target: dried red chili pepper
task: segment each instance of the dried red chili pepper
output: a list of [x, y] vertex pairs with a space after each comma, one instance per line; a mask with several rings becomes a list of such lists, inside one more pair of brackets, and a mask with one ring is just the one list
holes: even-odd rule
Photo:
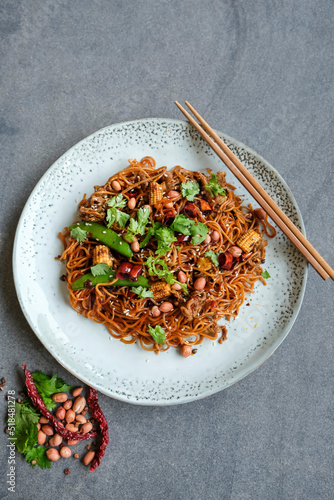
[[177, 241], [178, 243], [182, 243], [190, 241], [190, 239], [193, 237], [189, 235], [178, 234], [177, 237]]
[[233, 256], [228, 252], [224, 252], [226, 253], [221, 253], [218, 258], [219, 267], [220, 267], [226, 270], [230, 270], [232, 268], [233, 264]]
[[187, 202], [182, 212], [187, 216], [192, 219], [193, 219], [197, 218], [197, 214], [196, 207], [192, 202]]
[[127, 195], [130, 199], [137, 196], [138, 192], [139, 191], [135, 189], [131, 189], [131, 190], [127, 192]]
[[168, 226], [169, 227], [173, 222], [175, 218], [176, 212], [173, 210], [168, 210], [163, 216], [162, 222], [164, 226]]
[[204, 200], [200, 200], [199, 203], [202, 214], [206, 217], [210, 215], [212, 211], [211, 207], [208, 202]]
[[117, 270], [116, 274], [116, 278], [119, 279], [130, 279], [130, 276], [133, 266], [134, 265], [128, 262], [124, 262], [123, 261]]
[[132, 282], [138, 281], [138, 278], [142, 271], [142, 265], [134, 265], [131, 270], [129, 278]]
[[241, 258], [241, 259], [243, 262], [249, 258], [252, 254], [254, 252], [250, 252], [246, 253], [242, 253]]
[[90, 388], [89, 393], [87, 400], [92, 413], [92, 417], [99, 423], [100, 431], [102, 437], [102, 441], [100, 446], [90, 466], [90, 471], [93, 472], [100, 464], [101, 460], [104, 455], [107, 444], [108, 446], [109, 440], [108, 423], [98, 403], [97, 393], [95, 389]]
[[34, 383], [32, 375], [30, 371], [26, 368], [26, 364], [24, 362], [22, 366], [25, 374], [26, 380], [27, 393], [35, 407], [39, 410], [42, 415], [48, 419], [50, 423], [54, 426], [55, 430], [64, 438], [68, 440], [80, 440], [78, 441], [89, 439], [96, 437], [97, 433], [93, 432], [85, 433], [73, 432], [66, 429], [46, 407], [44, 402], [40, 396], [36, 387]]

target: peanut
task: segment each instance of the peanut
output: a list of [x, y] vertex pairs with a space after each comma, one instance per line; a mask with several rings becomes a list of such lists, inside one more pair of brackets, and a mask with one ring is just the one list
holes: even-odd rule
[[214, 230], [211, 234], [211, 239], [213, 242], [217, 242], [218, 241], [220, 237], [219, 232], [215, 230], [215, 232]]
[[38, 421], [37, 425], [37, 429], [40, 430], [41, 429], [41, 425]]
[[182, 290], [182, 286], [178, 283], [173, 284], [171, 287], [173, 290], [178, 290], [176, 291]]
[[182, 271], [179, 271], [178, 274], [178, 281], [181, 283], [185, 283], [187, 282], [187, 278], [186, 274]]
[[172, 209], [174, 205], [173, 202], [170, 202], [166, 204], [165, 207], [165, 208]]
[[63, 458], [67, 458], [71, 456], [72, 453], [70, 448], [65, 446], [63, 446], [60, 450], [60, 454]]
[[211, 240], [211, 236], [208, 234], [204, 241], [205, 244], [209, 244]]
[[133, 252], [139, 252], [140, 248], [139, 242], [138, 241], [134, 241], [131, 245], [131, 248]]
[[84, 465], [89, 465], [91, 463], [95, 456], [95, 451], [88, 451], [84, 457], [83, 460]]
[[70, 431], [73, 432], [77, 432], [78, 430], [73, 423], [69, 423], [65, 425], [65, 428]]
[[46, 434], [41, 430], [39, 430], [38, 433], [38, 443], [39, 445], [43, 445], [45, 443], [46, 439]]
[[75, 396], [75, 398], [79, 396], [81, 393], [83, 389], [83, 387], [78, 387], [74, 389], [73, 388], [72, 394], [74, 398]]
[[80, 440], [68, 440], [67, 444], [70, 446], [72, 446], [76, 445], [79, 441]]
[[261, 208], [258, 208], [254, 210], [254, 215], [261, 220], [265, 219], [266, 215], [266, 214], [265, 210]]
[[73, 411], [74, 411], [77, 413], [81, 413], [84, 408], [86, 405], [86, 399], [82, 396], [80, 396], [76, 398], [72, 407]]
[[190, 355], [191, 355], [192, 351], [192, 347], [189, 345], [183, 345], [181, 348], [181, 352], [182, 356], [186, 358]]
[[111, 186], [114, 191], [118, 192], [122, 190], [122, 188], [119, 182], [115, 180], [113, 182], [112, 180]]
[[51, 447], [59, 446], [62, 442], [63, 439], [61, 435], [57, 433], [49, 439], [49, 443]]
[[46, 417], [42, 416], [41, 416], [39, 420], [39, 423], [44, 424], [48, 424], [49, 422], [49, 421]]
[[57, 449], [53, 448], [49, 448], [46, 452], [46, 455], [48, 459], [52, 461], [56, 461], [60, 459], [60, 455]]
[[54, 430], [52, 426], [47, 424], [45, 425], [43, 425], [41, 429], [44, 433], [45, 434], [49, 436], [52, 436], [54, 434]]
[[64, 407], [62, 406], [61, 406], [57, 408], [55, 412], [56, 417], [60, 420], [63, 420], [65, 417], [66, 411]]
[[136, 207], [136, 200], [135, 198], [131, 198], [128, 202], [128, 207], [131, 211], [132, 210]]
[[160, 315], [160, 311], [158, 307], [157, 306], [153, 306], [151, 311], [153, 316], [156, 317], [158, 317]]
[[194, 286], [195, 290], [199, 291], [204, 289], [206, 284], [206, 279], [203, 277], [199, 277], [201, 278], [197, 278], [194, 284]]
[[66, 422], [69, 423], [73, 422], [75, 420], [75, 416], [76, 416], [74, 411], [72, 409], [68, 409], [70, 410], [67, 410], [65, 417]]
[[84, 416], [79, 414], [80, 415], [78, 415], [75, 417], [76, 421], [80, 423], [80, 424], [84, 424], [88, 421], [87, 420]]
[[52, 396], [52, 400], [57, 403], [64, 403], [68, 398], [67, 394], [65, 393], [57, 393]]
[[64, 402], [63, 407], [66, 410], [70, 409], [72, 407], [73, 403], [73, 401], [69, 399], [68, 400]]
[[91, 422], [87, 422], [81, 426], [80, 432], [83, 433], [87, 433], [91, 431], [93, 427], [92, 423]]
[[152, 213], [152, 207], [149, 205], [144, 205], [143, 208], [148, 208], [149, 210], [150, 216]]
[[242, 253], [242, 249], [240, 247], [236, 246], [233, 246], [229, 248], [228, 251], [232, 256], [236, 258], [239, 257]]
[[174, 198], [178, 197], [180, 193], [174, 190], [172, 190], [168, 192], [167, 195], [168, 198]]
[[173, 308], [173, 304], [170, 302], [164, 302], [159, 306], [159, 310], [164, 313], [170, 312]]

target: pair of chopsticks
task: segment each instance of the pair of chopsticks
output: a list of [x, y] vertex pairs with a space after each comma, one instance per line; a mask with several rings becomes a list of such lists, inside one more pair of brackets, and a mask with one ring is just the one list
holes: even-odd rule
[[204, 139], [257, 202], [267, 213], [274, 222], [291, 241], [320, 275], [325, 280], [329, 277], [334, 278], [334, 271], [330, 266], [292, 222], [284, 213], [275, 202], [222, 140], [194, 108], [186, 101], [185, 103], [199, 122], [199, 124], [176, 100], [175, 103], [188, 120], [197, 130]]

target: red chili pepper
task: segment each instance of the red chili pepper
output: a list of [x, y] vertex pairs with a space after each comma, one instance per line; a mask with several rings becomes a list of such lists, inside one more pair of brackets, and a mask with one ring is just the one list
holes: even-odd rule
[[104, 455], [107, 444], [108, 446], [109, 440], [108, 423], [98, 403], [97, 393], [95, 389], [90, 388], [89, 395], [87, 399], [90, 410], [91, 408], [93, 418], [99, 423], [100, 431], [102, 437], [102, 441], [100, 446], [90, 466], [90, 471], [93, 472], [100, 464], [101, 460]]
[[189, 235], [178, 234], [177, 237], [177, 242], [180, 243], [191, 241], [189, 240], [193, 237]]
[[97, 433], [95, 432], [84, 433], [74, 432], [67, 430], [46, 407], [44, 402], [40, 396], [36, 387], [34, 383], [32, 375], [30, 371], [26, 368], [26, 364], [24, 362], [22, 366], [25, 374], [26, 380], [27, 393], [35, 407], [39, 410], [42, 415], [48, 419], [50, 423], [54, 426], [55, 430], [64, 438], [68, 440], [80, 440], [78, 441], [94, 438], [96, 437]]
[[244, 261], [248, 259], [252, 254], [254, 252], [250, 252], [246, 253], [242, 253], [241, 258], [242, 261]]
[[233, 264], [233, 256], [228, 252], [224, 252], [226, 253], [221, 253], [218, 258], [219, 266], [220, 267], [226, 270], [230, 270], [232, 268]]
[[203, 215], [206, 217], [210, 215], [212, 211], [211, 207], [208, 202], [204, 200], [200, 200], [199, 202], [200, 206], [200, 209]]
[[132, 292], [128, 292], [128, 299], [130, 299], [130, 300], [134, 298], [136, 295], [136, 293]]
[[190, 218], [193, 219], [197, 218], [197, 214], [196, 207], [192, 202], [187, 202], [183, 210], [184, 214]]
[[129, 278], [132, 282], [138, 281], [138, 278], [142, 271], [142, 265], [134, 265], [131, 270]]
[[117, 270], [116, 274], [116, 278], [119, 279], [131, 279], [130, 276], [133, 266], [134, 265], [128, 262], [123, 262], [119, 267]]
[[173, 210], [168, 210], [163, 216], [162, 222], [164, 226], [168, 226], [169, 227], [173, 222], [175, 218], [176, 212]]
[[131, 189], [131, 190], [127, 192], [127, 195], [130, 199], [137, 196], [138, 192], [136, 189]]

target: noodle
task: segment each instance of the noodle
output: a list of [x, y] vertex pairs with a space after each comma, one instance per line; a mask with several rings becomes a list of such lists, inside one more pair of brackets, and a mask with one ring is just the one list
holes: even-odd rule
[[[166, 263], [175, 280], [181, 271], [186, 278], [186, 289], [180, 286], [172, 287], [168, 298], [158, 299], [153, 296], [142, 298], [131, 291], [129, 286], [112, 286], [116, 279], [108, 283], [102, 283], [76, 290], [71, 288], [76, 280], [90, 271], [93, 261], [94, 248], [101, 243], [88, 237], [82, 242], [73, 237], [67, 227], [61, 236], [65, 249], [60, 259], [66, 262], [67, 279], [71, 306], [80, 314], [98, 323], [105, 324], [111, 335], [129, 345], [138, 341], [143, 349], [158, 353], [173, 347], [192, 346], [202, 343], [205, 338], [213, 340], [219, 338], [220, 343], [226, 339], [226, 327], [217, 325], [218, 320], [224, 317], [228, 320], [237, 316], [246, 294], [253, 292], [256, 281], [267, 284], [262, 276], [266, 242], [262, 236], [275, 237], [276, 231], [265, 218], [261, 219], [255, 216], [252, 206], [244, 206], [240, 197], [236, 196], [234, 187], [225, 182], [225, 172], [219, 172], [215, 178], [219, 189], [218, 194], [206, 188], [213, 175], [190, 171], [177, 166], [168, 172], [166, 167], [156, 168], [154, 158], [146, 157], [140, 161], [129, 160], [130, 165], [110, 178], [104, 186], [95, 186], [95, 192], [87, 199], [86, 194], [79, 204], [79, 218], [83, 221], [107, 224], [108, 201], [119, 194], [127, 201], [135, 197], [135, 208], [131, 210], [126, 206], [121, 210], [132, 218], [136, 218], [138, 208], [149, 205], [149, 194], [154, 182], [163, 190], [163, 198], [153, 205], [144, 235], [136, 235], [141, 243], [152, 224], [160, 221], [160, 227], [169, 227], [172, 220], [183, 214], [199, 225], [207, 225], [208, 235], [216, 235], [215, 242], [210, 236], [198, 244], [191, 243], [191, 239], [175, 233], [178, 238], [159, 259]], [[148, 278], [152, 291], [155, 284], [164, 280], [149, 272], [147, 258], [156, 256], [157, 242], [153, 235], [146, 245], [127, 259], [114, 250], [110, 251], [115, 272], [126, 259], [132, 265], [142, 265], [142, 276]], [[206, 253], [212, 250], [216, 256], [229, 254], [232, 247], [239, 248], [241, 255], [233, 258], [233, 263], [230, 269], [215, 265]], [[187, 197], [181, 195], [183, 183], [196, 182], [199, 188], [191, 203], [196, 209], [195, 217], [189, 217]], [[250, 252], [246, 253], [238, 247], [237, 240], [252, 229], [260, 236]], [[149, 326], [154, 328], [158, 325], [163, 329], [165, 333], [164, 343], [155, 341], [149, 331]], [[167, 312], [159, 312], [157, 317], [152, 314], [152, 309], [161, 307], [164, 302], [172, 303], [173, 309]], [[124, 237], [127, 229], [114, 222], [110, 228]], [[194, 284], [200, 277], [205, 285], [202, 289], [195, 289]], [[176, 191], [180, 194], [173, 201], [167, 196], [170, 191]], [[209, 204], [210, 211], [201, 210], [201, 201]], [[121, 191], [114, 190], [115, 182], [119, 183]]]

